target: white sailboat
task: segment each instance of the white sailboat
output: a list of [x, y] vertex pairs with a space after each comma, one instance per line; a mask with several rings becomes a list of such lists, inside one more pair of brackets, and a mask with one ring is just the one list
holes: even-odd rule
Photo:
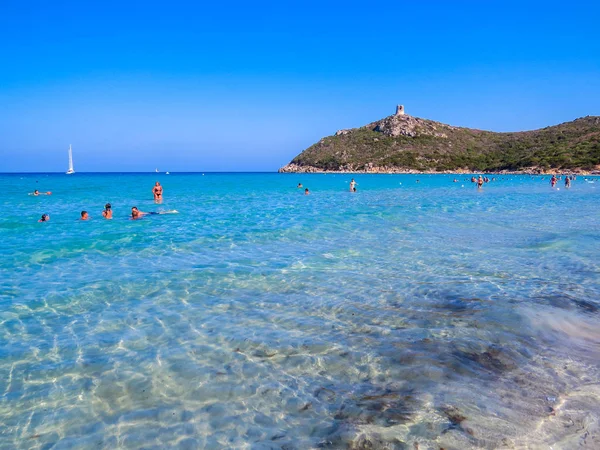
[[73, 166], [72, 151], [71, 144], [69, 147], [69, 168], [66, 174], [74, 174], [75, 172]]

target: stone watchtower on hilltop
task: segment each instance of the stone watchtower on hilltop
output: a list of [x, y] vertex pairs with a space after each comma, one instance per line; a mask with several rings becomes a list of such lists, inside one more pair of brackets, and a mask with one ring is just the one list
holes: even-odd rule
[[404, 106], [402, 105], [397, 105], [396, 110], [395, 116], [400, 116], [405, 114]]

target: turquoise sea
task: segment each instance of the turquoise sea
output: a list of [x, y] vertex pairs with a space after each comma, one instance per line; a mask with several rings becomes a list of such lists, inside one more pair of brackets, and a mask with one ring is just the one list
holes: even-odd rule
[[[321, 448], [388, 449], [600, 448], [600, 178], [578, 176], [570, 189], [551, 189], [548, 176], [499, 176], [478, 191], [465, 175], [229, 174], [79, 174], [0, 174], [0, 434], [0, 449], [221, 449], [304, 449]], [[178, 210], [180, 214], [148, 216], [138, 221], [128, 220], [132, 205], [144, 211]], [[157, 179], [164, 187], [164, 204], [154, 204], [151, 189]], [[107, 222], [100, 215], [106, 201], [113, 205], [114, 219]], [[90, 212], [90, 222], [77, 221], [81, 209]], [[54, 192], [51, 196], [28, 196], [35, 189]], [[350, 178], [357, 179], [358, 193], [348, 192]], [[300, 182], [312, 192], [307, 196], [295, 186]], [[51, 216], [49, 223], [37, 223], [43, 212]]]

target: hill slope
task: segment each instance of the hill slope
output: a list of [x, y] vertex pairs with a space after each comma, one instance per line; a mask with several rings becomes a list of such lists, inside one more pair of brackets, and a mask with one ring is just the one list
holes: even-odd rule
[[540, 172], [556, 170], [585, 171], [600, 170], [600, 117], [589, 116], [558, 125], [532, 131], [500, 133], [452, 126], [437, 122], [405, 115], [397, 114], [359, 128], [338, 131], [335, 135], [324, 138], [301, 153], [279, 172], [309, 172], [322, 171], [391, 172], [494, 171], [519, 171]]

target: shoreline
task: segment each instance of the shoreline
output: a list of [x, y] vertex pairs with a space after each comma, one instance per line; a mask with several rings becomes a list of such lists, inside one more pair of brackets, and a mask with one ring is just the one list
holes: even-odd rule
[[312, 173], [317, 174], [404, 174], [425, 175], [430, 174], [465, 175], [478, 174], [501, 175], [600, 175], [600, 170], [569, 169], [565, 170], [545, 169], [534, 167], [513, 171], [506, 170], [498, 171], [474, 171], [463, 169], [439, 171], [435, 170], [420, 171], [415, 169], [409, 169], [382, 167], [378, 167], [374, 166], [368, 169], [357, 170], [353, 169], [331, 170], [324, 169], [313, 166], [302, 166], [295, 164], [288, 164], [278, 170], [278, 173], [308, 174]]

